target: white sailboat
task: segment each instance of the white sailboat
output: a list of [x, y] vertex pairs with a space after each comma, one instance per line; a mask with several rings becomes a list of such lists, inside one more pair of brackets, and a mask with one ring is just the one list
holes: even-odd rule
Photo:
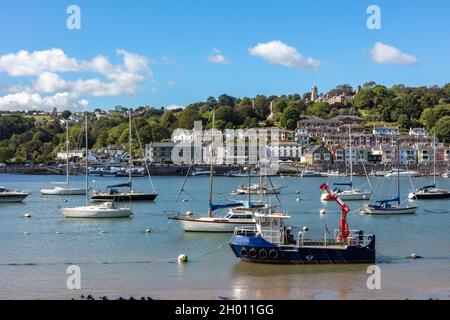
[[362, 190], [358, 188], [353, 188], [353, 163], [352, 144], [351, 127], [349, 124], [349, 150], [350, 156], [349, 160], [350, 172], [350, 182], [346, 183], [334, 183], [335, 186], [348, 186], [349, 188], [343, 190], [337, 189], [333, 190], [331, 195], [327, 192], [323, 191], [321, 196], [321, 200], [326, 201], [334, 200], [334, 196], [338, 196], [340, 199], [349, 201], [350, 200], [370, 200], [372, 194], [372, 190]]
[[422, 187], [417, 190], [413, 192], [409, 193], [408, 198], [411, 199], [446, 199], [450, 198], [450, 191], [445, 189], [441, 189], [437, 187], [436, 178], [436, 139], [434, 135], [433, 140], [433, 150], [434, 154], [433, 169], [433, 184]]
[[[246, 206], [243, 202], [237, 203], [233, 203], [222, 205], [215, 205], [212, 203], [213, 199], [213, 192], [214, 178], [213, 171], [214, 167], [213, 146], [211, 146], [210, 161], [210, 169], [209, 173], [210, 177], [209, 206], [207, 215], [196, 215], [189, 211], [184, 215], [179, 215], [168, 217], [177, 222], [183, 230], [187, 232], [234, 232], [235, 228], [240, 228], [244, 227], [255, 226], [254, 212], [267, 207], [263, 205], [254, 206], [250, 201]], [[230, 208], [228, 214], [224, 216], [215, 216], [214, 211], [222, 208]], [[212, 135], [215, 125], [215, 113], [213, 110], [212, 117]]]
[[63, 186], [56, 186], [52, 188], [44, 188], [40, 190], [41, 194], [44, 195], [85, 195], [87, 191], [85, 188], [78, 188], [70, 187], [69, 182], [69, 173], [70, 175], [69, 168], [69, 131], [68, 120], [66, 120], [66, 180]]
[[[371, 215], [392, 215], [411, 214], [415, 214], [419, 207], [416, 203], [404, 205], [401, 204], [400, 195], [400, 170], [397, 173], [397, 195], [394, 199], [384, 200], [378, 201], [373, 204], [365, 203], [363, 207], [363, 213]], [[398, 163], [400, 163], [399, 147], [397, 144], [398, 152]]]
[[[97, 205], [89, 205], [88, 193], [86, 193], [85, 201], [87, 205], [83, 206], [64, 208], [59, 208], [60, 212], [67, 218], [122, 218], [129, 217], [133, 214], [131, 208], [126, 207], [122, 208], [116, 207], [113, 203], [109, 202]], [[89, 190], [89, 183], [88, 179], [89, 175], [88, 164], [88, 139], [87, 114], [85, 123], [86, 129], [86, 143], [85, 170], [85, 184], [86, 190]]]

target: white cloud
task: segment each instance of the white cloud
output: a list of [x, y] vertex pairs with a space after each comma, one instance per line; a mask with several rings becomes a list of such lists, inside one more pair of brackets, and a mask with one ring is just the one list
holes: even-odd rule
[[288, 67], [293, 68], [304, 71], [313, 70], [317, 69], [320, 65], [320, 62], [310, 57], [305, 58], [296, 48], [288, 46], [288, 45], [278, 40], [268, 42], [264, 43], [259, 43], [254, 47], [249, 49], [250, 54], [261, 58], [274, 64], [279, 64]]
[[371, 50], [371, 57], [372, 61], [378, 64], [414, 64], [419, 62], [416, 57], [412, 55], [403, 53], [397, 48], [389, 45], [384, 44], [378, 41]]
[[44, 72], [38, 76], [34, 83], [34, 87], [36, 91], [46, 93], [52, 93], [60, 91], [66, 89], [68, 85], [67, 82], [58, 75], [54, 73], [48, 72]]
[[172, 86], [176, 85], [176, 81], [172, 80], [167, 80], [166, 83], [168, 86]]
[[165, 107], [166, 110], [170, 110], [183, 109], [184, 107], [180, 105], [174, 104], [172, 104]]
[[219, 49], [215, 48], [213, 50], [213, 54], [212, 54], [208, 56], [208, 60], [210, 63], [217, 64], [228, 64], [230, 61], [223, 55]]
[[79, 69], [79, 65], [76, 59], [70, 58], [60, 49], [53, 48], [48, 50], [29, 52], [25, 50], [18, 51], [17, 53], [13, 53], [0, 56], [0, 71], [3, 71], [12, 76], [36, 76], [46, 71], [53, 72], [63, 72], [76, 71]]
[[[7, 96], [0, 96], [0, 109], [15, 110], [25, 110], [39, 108], [43, 110], [49, 110], [55, 107], [63, 109], [71, 106], [75, 107], [84, 106], [88, 103], [86, 96], [102, 97], [136, 93], [139, 89], [139, 84], [151, 77], [152, 73], [150, 66], [151, 61], [146, 57], [120, 49], [116, 51], [117, 55], [122, 58], [122, 64], [113, 65], [106, 56], [99, 55], [90, 60], [79, 60], [69, 57], [60, 49], [49, 49], [49, 50], [30, 52], [24, 50], [0, 56], [0, 72], [4, 72], [13, 77], [33, 77], [32, 86], [16, 85], [10, 85]], [[60, 75], [64, 72], [70, 72], [79, 74], [88, 73], [93, 73], [99, 76], [85, 79], [80, 76], [67, 80]]]
[[0, 96], [0, 110], [3, 109], [12, 111], [31, 110], [51, 110], [55, 108], [62, 110], [69, 108], [71, 109], [80, 110], [84, 108], [88, 105], [89, 101], [85, 99], [79, 100], [78, 96], [72, 94], [68, 92], [63, 92], [48, 96], [43, 96], [38, 93], [18, 92], [20, 93], [9, 94], [4, 96]]

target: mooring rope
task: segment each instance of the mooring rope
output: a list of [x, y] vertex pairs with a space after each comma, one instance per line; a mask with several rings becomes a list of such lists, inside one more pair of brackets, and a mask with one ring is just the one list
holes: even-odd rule
[[190, 258], [188, 259], [191, 261], [199, 259], [203, 257], [221, 249], [230, 242], [227, 240], [216, 247], [205, 252], [197, 255]]

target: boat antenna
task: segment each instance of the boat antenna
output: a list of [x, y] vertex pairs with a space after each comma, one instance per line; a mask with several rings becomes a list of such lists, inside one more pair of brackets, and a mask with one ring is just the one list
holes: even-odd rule
[[67, 188], [69, 184], [69, 130], [68, 119], [66, 119], [66, 184]]
[[214, 138], [215, 118], [215, 111], [213, 108], [212, 115], [212, 121], [211, 136], [210, 163], [210, 183], [209, 200], [208, 217], [211, 217], [213, 213], [212, 208], [213, 185], [214, 180], [213, 175], [214, 164], [213, 157]]

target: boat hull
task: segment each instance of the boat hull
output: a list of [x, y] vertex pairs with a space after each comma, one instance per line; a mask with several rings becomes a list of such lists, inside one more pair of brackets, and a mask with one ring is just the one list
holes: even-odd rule
[[[367, 191], [369, 192], [357, 192], [351, 193], [353, 192], [347, 192], [337, 193], [336, 195], [342, 200], [347, 201], [366, 200], [370, 200], [372, 193], [372, 192]], [[323, 193], [321, 197], [321, 200], [326, 201], [333, 201], [333, 199], [330, 199], [329, 195], [325, 193]]]
[[367, 206], [363, 209], [365, 214], [374, 215], [398, 215], [411, 214], [415, 214], [418, 208], [417, 206], [396, 207], [392, 207], [383, 209], [375, 208], [371, 206]]
[[255, 222], [231, 222], [224, 219], [213, 219], [215, 218], [207, 219], [198, 219], [187, 217], [173, 217], [170, 219], [177, 221], [180, 226], [184, 231], [189, 232], [204, 232], [227, 233], [233, 233], [236, 228], [250, 227], [255, 226]]
[[6, 195], [2, 194], [1, 196], [0, 194], [0, 203], [8, 203], [21, 202], [29, 195], [27, 194], [12, 194]]
[[96, 202], [120, 202], [141, 201], [154, 201], [156, 198], [158, 194], [154, 193], [134, 193], [130, 194], [120, 193], [118, 194], [94, 194], [91, 199], [92, 200]]
[[230, 246], [236, 257], [246, 262], [276, 264], [338, 264], [361, 263], [374, 263], [376, 258], [375, 251], [375, 236], [371, 236], [371, 240], [369, 244], [365, 246], [293, 246], [277, 246], [257, 236], [243, 236], [235, 234], [231, 239]]
[[59, 211], [67, 218], [126, 218], [131, 217], [132, 213], [131, 209], [126, 208], [114, 209], [110, 210], [100, 209], [96, 209], [93, 207], [79, 207], [75, 208], [63, 208]]
[[408, 196], [409, 199], [446, 199], [450, 198], [450, 192], [444, 192], [442, 193], [413, 193]]
[[86, 189], [82, 188], [55, 188], [51, 189], [41, 189], [40, 191], [42, 195], [85, 195], [86, 193]]

